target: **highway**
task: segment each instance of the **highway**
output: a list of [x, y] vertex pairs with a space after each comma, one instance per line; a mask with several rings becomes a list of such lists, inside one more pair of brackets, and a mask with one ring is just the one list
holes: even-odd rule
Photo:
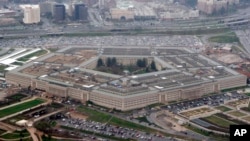
[[[49, 23], [48, 24], [48, 20], [43, 20], [45, 25], [38, 26], [40, 25], [24, 26], [20, 25], [12, 27], [0, 27], [0, 36], [8, 37], [39, 36], [46, 35], [50, 33], [61, 33], [65, 34], [80, 33], [101, 32], [110, 33], [110, 30], [115, 29], [131, 30], [132, 31], [136, 29], [144, 30], [157, 31], [157, 30], [162, 31], [182, 31], [212, 29], [221, 29], [227, 27], [227, 22], [234, 20], [243, 19], [242, 23], [243, 22], [250, 21], [250, 8], [241, 10], [237, 13], [233, 15], [222, 17], [215, 17], [217, 18], [212, 17], [205, 19], [204, 18], [198, 19], [183, 20], [165, 21], [145, 21], [141, 22], [137, 21], [129, 22], [123, 22], [115, 23], [111, 26], [107, 25], [107, 23], [102, 20], [101, 17], [96, 16], [98, 11], [90, 11], [90, 23], [87, 23], [75, 25], [57, 25]], [[237, 23], [241, 23], [241, 21], [236, 21]], [[241, 26], [243, 25], [239, 25], [239, 27]], [[223, 22], [220, 21], [225, 21]]]

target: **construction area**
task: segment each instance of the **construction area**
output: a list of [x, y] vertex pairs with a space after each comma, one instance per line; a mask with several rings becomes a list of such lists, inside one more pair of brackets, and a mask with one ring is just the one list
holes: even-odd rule
[[189, 119], [193, 119], [197, 118], [206, 117], [219, 112], [218, 111], [218, 110], [213, 109], [210, 107], [200, 107], [198, 108], [192, 109], [185, 111], [184, 111], [178, 114], [185, 116], [183, 117], [185, 117]]

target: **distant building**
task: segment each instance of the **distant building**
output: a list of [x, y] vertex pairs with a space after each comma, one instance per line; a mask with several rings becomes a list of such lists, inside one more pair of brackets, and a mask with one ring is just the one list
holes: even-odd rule
[[202, 12], [207, 14], [211, 14], [222, 9], [223, 8], [227, 9], [228, 7], [228, 5], [237, 4], [239, 3], [239, 0], [198, 0], [197, 8]]
[[0, 0], [0, 4], [3, 5], [8, 3], [8, 0]]
[[40, 8], [40, 10], [41, 14], [52, 13], [53, 11], [53, 7], [55, 3], [56, 2], [43, 2], [39, 4]]
[[86, 21], [88, 17], [88, 11], [87, 7], [83, 4], [75, 4], [74, 11], [74, 19], [77, 20], [82, 21]]
[[65, 20], [65, 14], [66, 10], [65, 12], [65, 6], [62, 4], [55, 4], [53, 8], [53, 16], [55, 21], [58, 22], [56, 21], [61, 21]]
[[195, 18], [199, 17], [199, 10], [177, 10], [175, 11], [171, 11], [161, 12], [159, 15], [159, 16], [162, 20], [177, 19], [188, 19]]
[[23, 9], [24, 13], [24, 16], [23, 21], [25, 24], [29, 24], [38, 23], [40, 22], [40, 9], [39, 5], [21, 5], [19, 6]]
[[12, 10], [6, 9], [0, 9], [0, 16], [3, 17], [10, 17], [15, 16], [16, 12]]
[[110, 9], [111, 19], [116, 20], [133, 20], [134, 18], [134, 11], [125, 9], [112, 8], [114, 9]]
[[135, 13], [134, 18], [136, 20], [155, 20], [157, 16], [156, 15], [155, 11], [151, 8], [144, 6], [145, 7], [137, 8], [135, 9], [134, 12]]

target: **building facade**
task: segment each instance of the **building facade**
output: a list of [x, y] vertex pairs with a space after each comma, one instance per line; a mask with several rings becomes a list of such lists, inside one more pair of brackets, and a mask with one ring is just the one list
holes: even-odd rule
[[198, 0], [197, 5], [198, 10], [199, 10], [204, 13], [208, 14], [212, 14], [216, 12], [217, 12], [222, 9], [222, 8], [227, 9], [229, 5], [238, 4], [239, 2], [239, 0]]
[[23, 9], [24, 15], [23, 22], [26, 24], [30, 24], [39, 23], [40, 21], [40, 9], [39, 5], [23, 5], [19, 6]]
[[62, 4], [55, 4], [53, 8], [53, 17], [56, 22], [65, 20], [65, 15], [66, 15], [65, 11], [66, 13], [65, 6]]
[[[247, 81], [247, 77], [238, 73], [231, 69], [220, 65], [219, 63], [202, 55], [194, 53], [185, 48], [171, 48], [167, 49], [157, 48], [157, 56], [152, 56], [151, 52], [149, 47], [145, 48], [112, 48], [108, 47], [103, 49], [103, 55], [92, 57], [88, 61], [84, 61], [79, 65], [72, 66], [72, 62], [66, 63], [64, 59], [57, 56], [74, 57], [72, 51], [66, 51], [75, 48], [70, 48], [60, 50], [56, 53], [49, 54], [38, 59], [36, 63], [31, 62], [6, 73], [5, 77], [7, 82], [21, 87], [29, 87], [45, 91], [50, 94], [60, 97], [69, 97], [83, 102], [90, 101], [96, 104], [109, 108], [113, 108], [124, 111], [130, 110], [143, 107], [157, 103], [166, 103], [174, 101], [199, 98], [206, 94], [219, 92], [226, 89], [237, 87], [246, 86]], [[99, 58], [104, 60], [108, 57], [116, 56], [118, 64], [127, 65], [135, 64], [138, 59], [146, 58], [149, 65], [153, 60], [156, 64], [158, 71], [143, 74], [123, 75], [116, 75], [94, 70]], [[58, 61], [64, 60], [62, 64], [60, 63], [53, 69], [52, 64], [55, 65], [56, 61], [48, 62], [54, 56]], [[41, 72], [46, 69], [45, 73]], [[92, 49], [97, 50], [98, 48]], [[38, 67], [41, 69], [36, 69]]]
[[55, 2], [50, 2], [46, 1], [48, 2], [43, 2], [39, 4], [40, 6], [41, 15], [42, 14], [51, 13], [52, 15], [53, 11], [53, 7], [55, 3], [56, 4]]
[[86, 21], [88, 18], [88, 8], [84, 5], [86, 4], [75, 4], [74, 9], [74, 19], [80, 21]]

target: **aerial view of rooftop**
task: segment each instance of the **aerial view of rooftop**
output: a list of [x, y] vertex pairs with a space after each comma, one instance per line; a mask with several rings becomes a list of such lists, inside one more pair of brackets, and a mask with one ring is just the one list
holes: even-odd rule
[[0, 141], [238, 141], [248, 141], [250, 132], [250, 0], [245, 0], [0, 0]]

